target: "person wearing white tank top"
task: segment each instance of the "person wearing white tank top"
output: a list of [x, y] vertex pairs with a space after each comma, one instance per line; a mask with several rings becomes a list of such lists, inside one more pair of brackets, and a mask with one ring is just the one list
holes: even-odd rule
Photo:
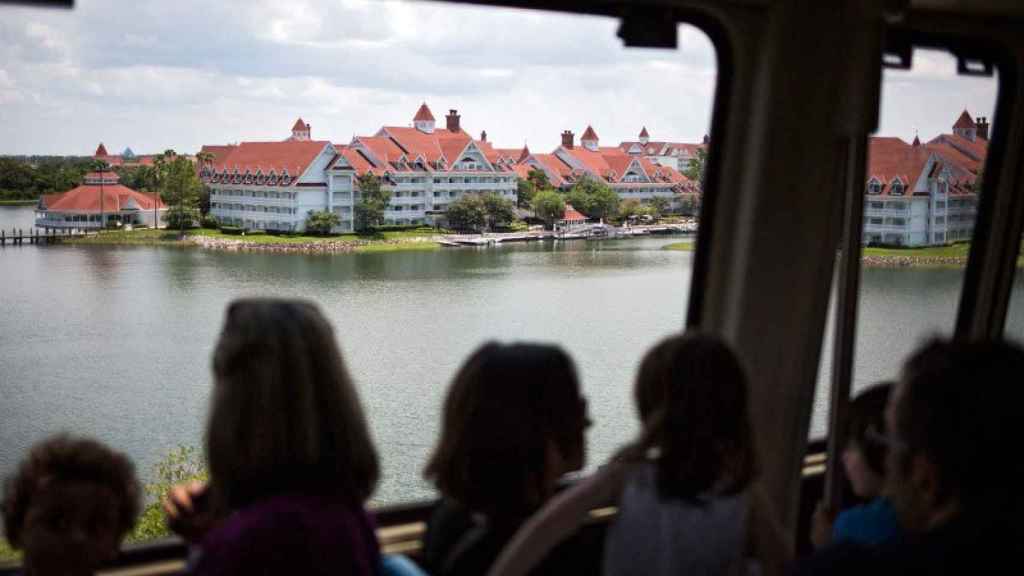
[[758, 464], [749, 421], [746, 376], [735, 354], [720, 339], [704, 334], [682, 334], [663, 340], [643, 357], [633, 393], [644, 429], [636, 441], [622, 449], [607, 466], [553, 499], [521, 527], [489, 571], [490, 576], [525, 576], [554, 545], [573, 534], [587, 519], [592, 509], [615, 505], [618, 511], [609, 525], [605, 541], [603, 565], [605, 575], [732, 574], [781, 574], [792, 555], [792, 545], [771, 511], [771, 507], [756, 483]]

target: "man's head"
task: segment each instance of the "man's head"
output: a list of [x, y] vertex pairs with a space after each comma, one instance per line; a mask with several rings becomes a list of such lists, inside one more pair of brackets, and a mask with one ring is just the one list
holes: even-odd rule
[[935, 340], [925, 345], [905, 363], [901, 379], [893, 391], [886, 410], [886, 417], [891, 443], [887, 466], [887, 492], [906, 530], [918, 532], [930, 530], [956, 518], [964, 518], [994, 530], [999, 530], [998, 518], [1019, 499], [1018, 488], [1002, 477], [1009, 472], [997, 468], [1000, 462], [1012, 454], [1017, 436], [1013, 423], [1018, 409], [1019, 383], [1024, 371], [1024, 349], [1005, 342], [956, 342]]
[[5, 486], [2, 508], [6, 535], [12, 545], [23, 550], [28, 571], [35, 574], [66, 574], [89, 573], [115, 557], [123, 537], [132, 528], [140, 506], [140, 487], [135, 477], [134, 468], [128, 458], [94, 441], [59, 435], [35, 446]]

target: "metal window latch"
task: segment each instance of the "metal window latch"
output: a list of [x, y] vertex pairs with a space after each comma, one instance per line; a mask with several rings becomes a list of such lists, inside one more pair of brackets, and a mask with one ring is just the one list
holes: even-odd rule
[[624, 10], [617, 33], [627, 47], [676, 49], [678, 45], [678, 22], [671, 8], [648, 6], [650, 7], [631, 7]]

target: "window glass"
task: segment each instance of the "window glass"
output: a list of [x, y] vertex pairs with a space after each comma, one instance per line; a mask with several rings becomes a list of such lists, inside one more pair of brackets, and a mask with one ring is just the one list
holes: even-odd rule
[[[875, 197], [865, 201], [861, 279], [855, 346], [853, 393], [880, 381], [895, 379], [905, 358], [931, 336], [951, 336], [954, 327], [987, 151], [998, 84], [997, 77], [958, 76], [956, 59], [945, 51], [915, 49], [911, 70], [885, 69], [883, 79], [880, 128], [870, 139], [866, 184], [873, 178], [893, 185], [879, 192], [896, 194], [900, 179], [906, 183], [901, 200], [880, 206]], [[834, 313], [831, 309], [810, 436], [824, 436], [828, 423], [828, 391], [831, 377]], [[907, 211], [893, 215], [897, 205]]]
[[[590, 465], [600, 464], [637, 430], [631, 384], [641, 356], [654, 342], [684, 326], [717, 66], [712, 42], [696, 27], [681, 25], [678, 50], [625, 49], [616, 35], [617, 19], [415, 2], [310, 2], [311, 10], [283, 9], [272, 3], [249, 6], [240, 20], [237, 7], [147, 0], [116, 7], [82, 1], [71, 10], [0, 6], [0, 103], [0, 152], [27, 166], [42, 156], [73, 156], [88, 163], [101, 140], [111, 152], [131, 146], [142, 159], [172, 148], [194, 161], [203, 149], [226, 160], [205, 173], [207, 192], [235, 201], [199, 206], [216, 220], [197, 219], [183, 242], [161, 230], [117, 230], [80, 249], [33, 247], [3, 252], [4, 281], [0, 283], [0, 364], [3, 368], [0, 411], [0, 476], [9, 474], [32, 444], [61, 429], [93, 436], [130, 455], [146, 481], [153, 481], [155, 466], [180, 445], [200, 449], [210, 391], [210, 358], [228, 301], [247, 295], [310, 298], [328, 315], [360, 393], [384, 467], [374, 503], [389, 504], [431, 497], [421, 471], [437, 436], [442, 398], [456, 369], [476, 347], [491, 339], [553, 342], [573, 354], [595, 425], [588, 433]], [[325, 239], [349, 249], [334, 255], [295, 247], [324, 240], [301, 232], [318, 210], [351, 224], [367, 196], [329, 162], [348, 153], [350, 164], [381, 163], [370, 171], [418, 198], [382, 212], [381, 222], [408, 227], [358, 239], [347, 229]], [[596, 203], [573, 207], [588, 220], [582, 224], [568, 209], [540, 218], [526, 201], [506, 228], [459, 229], [444, 216], [455, 204], [491, 191], [518, 202], [520, 189], [566, 201], [576, 187], [590, 203], [585, 180], [615, 192], [614, 207], [603, 213]], [[504, 154], [514, 162], [483, 178], [445, 175], [447, 162], [428, 145], [416, 151], [439, 176], [423, 176], [424, 167], [389, 163], [400, 156], [387, 139], [412, 149], [433, 140], [446, 158], [461, 158], [451, 141], [472, 139], [483, 156]], [[546, 240], [443, 249], [438, 239], [496, 239], [536, 233]], [[35, 225], [34, 205], [0, 208], [0, 229]], [[636, 183], [604, 179], [609, 170], [621, 175], [635, 158], [652, 182]], [[424, 98], [437, 122], [433, 129], [384, 137], [410, 129]], [[150, 185], [134, 167], [117, 167], [122, 182], [146, 191]], [[265, 189], [251, 174], [278, 174], [268, 212]], [[597, 153], [582, 150], [581, 136], [590, 126], [599, 136]], [[657, 146], [627, 154], [643, 130]], [[657, 155], [665, 143], [687, 148], [689, 155]], [[70, 183], [59, 189], [26, 188], [28, 196], [69, 191]], [[458, 129], [448, 129], [446, 111], [456, 109]], [[477, 174], [490, 168], [472, 158], [467, 164]], [[129, 248], [115, 238], [147, 238]], [[666, 93], [687, 105], [664, 106]], [[298, 115], [308, 127], [292, 129]]]

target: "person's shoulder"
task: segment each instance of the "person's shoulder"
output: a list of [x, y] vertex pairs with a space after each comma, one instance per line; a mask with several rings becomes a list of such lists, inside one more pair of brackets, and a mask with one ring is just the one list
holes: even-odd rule
[[797, 576], [806, 576], [829, 575], [837, 576], [869, 574], [876, 576], [900, 572], [890, 570], [894, 565], [886, 560], [887, 554], [877, 548], [864, 545], [859, 543], [846, 541], [829, 546], [809, 556], [800, 560], [794, 564], [790, 574]]
[[848, 509], [840, 513], [836, 519], [833, 531], [835, 541], [851, 539], [867, 544], [878, 544], [893, 539], [900, 534], [898, 518], [888, 501], [882, 497], [866, 504]]

